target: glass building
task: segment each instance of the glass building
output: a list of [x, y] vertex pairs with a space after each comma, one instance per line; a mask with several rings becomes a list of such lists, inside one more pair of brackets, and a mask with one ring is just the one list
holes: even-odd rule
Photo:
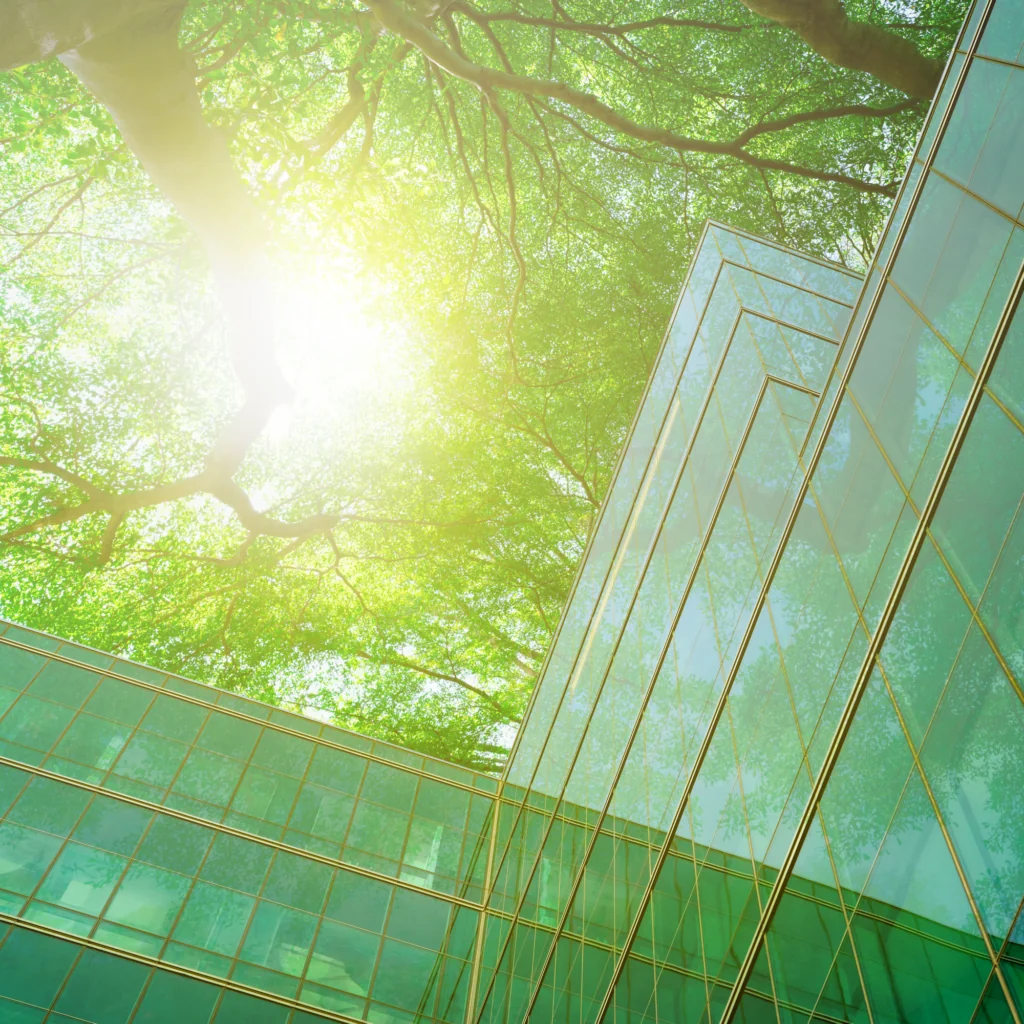
[[982, 0], [967, 21], [867, 279], [714, 223], [707, 226], [507, 770], [500, 781], [10, 624], [0, 636], [0, 1021], [111, 1024], [311, 1024], [322, 1021], [574, 1024], [863, 1022], [871, 1024], [1022, 1024], [1024, 1001], [1024, 310], [1024, 12], [1016, 0]]

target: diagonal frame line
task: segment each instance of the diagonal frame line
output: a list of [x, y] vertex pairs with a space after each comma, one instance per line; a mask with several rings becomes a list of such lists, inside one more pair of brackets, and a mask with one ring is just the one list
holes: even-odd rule
[[[794, 871], [797, 859], [854, 718], [862, 696], [875, 669], [877, 660], [929, 529], [983, 396], [986, 384], [1000, 351], [1024, 289], [1024, 267], [1022, 267], [1001, 315], [994, 337], [983, 360], [922, 512], [896, 579], [893, 585], [813, 787], [774, 884], [766, 906], [751, 941], [721, 1019], [721, 1024], [730, 1024], [738, 1008], [774, 914], [780, 903], [787, 883]], [[995, 966], [1001, 982], [1005, 986], [998, 965]], [[1020, 1024], [1019, 1017], [1014, 1013], [1016, 1023]]]
[[[673, 836], [680, 822], [737, 676], [789, 539], [809, 489], [811, 477], [823, 453], [847, 386], [885, 290], [885, 284], [898, 255], [923, 189], [930, 167], [950, 119], [970, 66], [969, 57], [960, 69], [954, 92], [940, 118], [926, 162], [917, 180], [906, 212], [887, 255], [885, 263], [854, 342], [855, 347], [841, 377], [836, 393], [808, 463], [806, 471], [781, 539], [765, 578], [727, 679], [697, 755], [686, 786], [655, 863], [655, 869], [642, 897], [630, 931], [614, 969], [595, 1019], [602, 1022], [611, 1004], [615, 988], [625, 966], [630, 948], [638, 935], [643, 915], [652, 894], [656, 878], [667, 858]], [[753, 962], [747, 965], [745, 959], [746, 975], [741, 974], [735, 983], [720, 1024], [730, 1024], [739, 1002], [737, 995], [745, 985], [753, 968]], [[976, 49], [977, 41], [994, 0], [987, 0], [987, 7], [974, 37], [970, 53]], [[903, 191], [894, 201], [891, 218], [897, 215]], [[828, 380], [822, 392], [828, 394]], [[866, 281], [872, 280], [869, 270]], [[949, 67], [955, 54], [951, 54]]]

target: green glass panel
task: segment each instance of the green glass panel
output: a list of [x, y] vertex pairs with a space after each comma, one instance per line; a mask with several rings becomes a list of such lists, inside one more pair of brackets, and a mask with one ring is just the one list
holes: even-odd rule
[[19, 691], [5, 687], [0, 687], [0, 718], [19, 697]]
[[268, 899], [319, 915], [334, 872], [330, 866], [282, 851], [277, 853], [262, 895]]
[[298, 978], [303, 972], [307, 956], [317, 926], [317, 918], [312, 915], [283, 907], [273, 903], [259, 901], [238, 957], [260, 967]]
[[379, 935], [326, 920], [321, 926], [311, 958], [306, 976], [307, 980], [328, 988], [363, 996], [367, 994], [375, 965], [380, 944]]
[[114, 770], [117, 774], [159, 789], [166, 789], [172, 782], [188, 751], [183, 743], [141, 731], [135, 734], [124, 749], [117, 761]]
[[265, 729], [252, 755], [252, 762], [257, 765], [295, 777], [302, 777], [314, 751], [314, 743], [271, 729]]
[[37, 777], [32, 780], [8, 814], [7, 820], [63, 836], [69, 835], [92, 797], [90, 792], [43, 777]]
[[191, 823], [164, 815], [158, 815], [145, 837], [136, 856], [151, 864], [185, 874], [193, 875], [197, 870], [210, 844], [212, 836], [210, 830]]
[[228, 990], [224, 994], [214, 1019], [217, 1024], [289, 1024], [290, 1008], [240, 993]]
[[0, 685], [18, 691], [23, 690], [47, 663], [46, 659], [37, 654], [19, 649], [5, 644], [0, 644]]
[[1016, 1024], [1015, 1020], [997, 977], [993, 974], [976, 1012], [970, 1024]]
[[368, 763], [365, 759], [349, 753], [326, 747], [317, 747], [314, 754], [307, 776], [308, 780], [317, 784], [346, 793], [353, 794], [357, 793]]
[[469, 793], [422, 778], [416, 798], [415, 816], [429, 819], [459, 829], [464, 828], [470, 797]]
[[380, 963], [372, 993], [373, 998], [400, 1008], [410, 1010], [416, 1010], [428, 988], [438, 961], [438, 954], [421, 948], [392, 940], [385, 940], [380, 957]]
[[95, 924], [95, 917], [38, 900], [33, 898], [27, 905], [21, 915], [22, 920], [31, 921], [55, 929], [70, 935], [86, 936], [90, 934]]
[[102, 769], [108, 769], [114, 762], [131, 734], [130, 727], [82, 713], [76, 716], [54, 749], [56, 754], [80, 763]]
[[0, 816], [5, 815], [25, 786], [33, 778], [30, 774], [8, 765], [0, 765]]
[[159, 802], [163, 794], [163, 790], [149, 784], [132, 779], [121, 777], [111, 772], [104, 784], [105, 789], [136, 798], [153, 802]]
[[100, 915], [110, 894], [120, 878], [127, 863], [125, 858], [74, 843], [69, 841], [51, 868], [38, 891], [38, 898], [93, 916]]
[[141, 724], [141, 728], [165, 737], [190, 744], [198, 734], [209, 713], [207, 709], [163, 694], [159, 694]]
[[394, 887], [385, 883], [348, 872], [339, 870], [336, 875], [325, 912], [327, 917], [379, 933], [383, 930], [384, 922]]
[[223, 818], [225, 824], [252, 835], [277, 840], [281, 839], [284, 832], [283, 826], [261, 819], [230, 811]]
[[0, 996], [0, 1011], [3, 1015], [3, 1019], [11, 1024], [42, 1024], [46, 1014], [46, 1010], [31, 1007], [21, 1003], [15, 1003]]
[[99, 1024], [127, 1024], [143, 987], [150, 974], [150, 969], [144, 965], [87, 948], [82, 953], [56, 1004], [56, 1010], [66, 1015]]
[[102, 680], [98, 688], [89, 699], [86, 705], [86, 710], [95, 715], [130, 726], [137, 726], [155, 697], [152, 691], [117, 680], [108, 678]]
[[93, 936], [98, 941], [128, 952], [141, 954], [145, 956], [158, 957], [163, 946], [163, 940], [155, 935], [140, 931], [135, 928], [115, 924], [105, 921], [101, 921], [96, 927]]
[[337, 860], [340, 859], [341, 849], [340, 844], [321, 839], [293, 830], [286, 830], [283, 840], [288, 845]]
[[0, 948], [0, 993], [9, 998], [44, 1007], [49, 1007], [78, 955], [79, 946], [22, 928], [13, 928]]
[[979, 600], [1019, 506], [1024, 476], [1024, 435], [987, 395], [981, 403], [933, 521], [934, 535], [969, 597], [975, 602]]
[[289, 822], [290, 827], [310, 834], [334, 839], [339, 842], [345, 835], [354, 804], [354, 799], [329, 789], [307, 783], [301, 789]]
[[27, 689], [33, 695], [75, 708], [81, 707], [100, 681], [101, 677], [96, 673], [85, 669], [51, 660]]
[[132, 1024], [196, 1024], [205, 1024], [210, 1020], [220, 989], [197, 980], [157, 970], [146, 990], [140, 1006], [132, 1020]]
[[197, 882], [190, 895], [173, 934], [175, 941], [227, 956], [233, 956], [243, 935], [255, 901], [250, 897], [220, 886]]
[[[978, 53], [1021, 64], [1024, 51], [1024, 39], [1021, 32], [1022, 12], [1021, 0], [1004, 0], [994, 5], [978, 48]], [[976, 5], [974, 18], [978, 17], [984, 6], [980, 3]]]
[[67, 707], [25, 694], [10, 708], [0, 724], [0, 738], [37, 750], [48, 751], [59, 738], [74, 715], [74, 711]]
[[252, 752], [258, 738], [261, 727], [248, 721], [217, 712], [212, 712], [196, 743], [197, 746], [241, 760], [247, 760]]
[[189, 887], [189, 878], [147, 865], [132, 864], [118, 888], [104, 917], [108, 921], [162, 936], [167, 934], [181, 906]]
[[57, 853], [61, 844], [58, 838], [4, 821], [0, 826], [0, 888], [23, 895], [29, 895]]
[[934, 165], [1015, 218], [1024, 203], [1024, 186], [1015, 170], [1024, 164], [1024, 69], [1011, 68], [984, 61], [974, 61], [954, 110]]
[[[305, 1003], [318, 1006], [359, 1019], [364, 1019], [364, 1001], [345, 996], [341, 996], [315, 985], [308, 984], [303, 986], [301, 1000]], [[295, 1010], [290, 1024], [324, 1024], [325, 1018], [316, 1014]]]
[[398, 861], [401, 855], [409, 820], [408, 814], [362, 800], [357, 803], [346, 844], [393, 861]]
[[415, 796], [418, 779], [415, 775], [389, 766], [371, 762], [368, 766], [362, 792], [363, 796], [384, 806], [404, 811], [411, 810]]
[[229, 757], [200, 749], [192, 749], [174, 784], [173, 792], [225, 808], [229, 804], [245, 768], [245, 763]]
[[231, 805], [233, 811], [281, 825], [285, 824], [291, 812], [300, 785], [296, 779], [261, 768], [250, 766], [246, 771]]
[[[1017, 941], [1010, 947], [1011, 954], [1017, 959], [1004, 958], [1000, 963], [1004, 978], [1010, 990], [1012, 1000], [1018, 1011], [1018, 1016], [1024, 1012], [1024, 954], [1024, 950], [1021, 949], [1020, 941], [1022, 937], [1019, 933], [1016, 937]], [[1024, 932], [1020, 921], [1018, 921], [1017, 933]]]
[[441, 948], [450, 917], [450, 904], [426, 895], [403, 889], [396, 889], [387, 929], [388, 936], [436, 950]]
[[884, 645], [881, 660], [912, 740], [920, 744], [954, 665], [962, 653], [972, 615], [942, 563], [932, 542], [928, 539], [922, 548]]

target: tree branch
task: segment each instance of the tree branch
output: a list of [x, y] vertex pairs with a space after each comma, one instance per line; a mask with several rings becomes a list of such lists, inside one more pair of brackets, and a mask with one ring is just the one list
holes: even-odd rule
[[935, 93], [943, 67], [943, 61], [923, 55], [912, 42], [885, 28], [850, 20], [840, 0], [740, 0], [752, 13], [770, 19], [795, 32], [817, 53], [833, 64], [869, 74], [886, 84], [917, 98], [930, 100]]
[[616, 131], [639, 140], [682, 152], [691, 152], [732, 157], [758, 168], [780, 170], [817, 180], [844, 184], [865, 192], [890, 196], [895, 189], [892, 183], [882, 184], [864, 181], [845, 174], [807, 168], [786, 162], [762, 158], [748, 152], [737, 141], [721, 142], [682, 136], [667, 129], [638, 124], [593, 96], [561, 82], [533, 78], [479, 65], [456, 53], [394, 0], [366, 0], [384, 28], [404, 38], [415, 46], [434, 64], [451, 74], [475, 85], [487, 95], [495, 88], [527, 96], [552, 99], [573, 106]]

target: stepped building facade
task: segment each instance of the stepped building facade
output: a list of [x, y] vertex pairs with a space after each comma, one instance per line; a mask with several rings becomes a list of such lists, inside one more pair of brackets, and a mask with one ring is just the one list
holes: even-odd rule
[[504, 777], [495, 779], [8, 623], [0, 634], [0, 1022], [118, 1024], [434, 1024], [732, 1024], [1023, 1024], [1024, 993], [1024, 309], [1024, 14], [1016, 0], [981, 0], [967, 20], [867, 278], [714, 223], [707, 226]]

